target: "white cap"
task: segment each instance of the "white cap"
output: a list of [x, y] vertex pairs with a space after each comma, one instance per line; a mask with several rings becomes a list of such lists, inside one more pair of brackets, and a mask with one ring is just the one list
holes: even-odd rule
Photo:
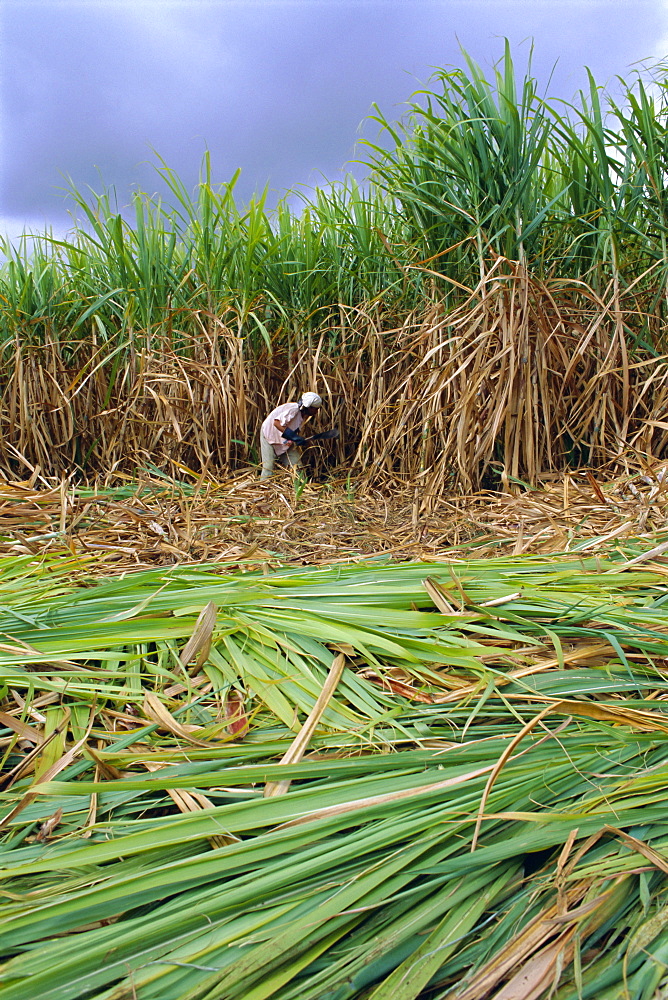
[[322, 405], [322, 400], [320, 396], [313, 392], [307, 392], [302, 395], [300, 402], [303, 408], [320, 408]]

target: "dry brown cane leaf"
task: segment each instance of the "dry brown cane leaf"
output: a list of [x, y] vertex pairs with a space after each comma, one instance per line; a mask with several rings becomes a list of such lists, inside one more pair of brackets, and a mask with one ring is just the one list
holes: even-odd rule
[[184, 725], [177, 721], [154, 693], [146, 692], [143, 708], [146, 717], [174, 735], [194, 745], [205, 748], [211, 748], [217, 745], [210, 742], [198, 739], [195, 734], [203, 727]]
[[44, 743], [45, 737], [34, 728], [23, 721], [12, 716], [4, 712], [0, 712], [0, 723], [5, 727], [13, 730], [21, 739], [32, 743], [38, 746]]
[[[0, 820], [0, 830], [6, 826], [28, 805], [37, 798], [41, 786], [49, 782], [73, 762], [80, 750], [86, 743], [95, 719], [95, 705], [91, 710], [88, 726], [84, 736], [64, 754], [41, 776], [38, 784], [30, 788], [16, 806]], [[66, 719], [54, 730], [52, 735], [56, 736], [69, 720], [69, 710]], [[36, 749], [42, 750], [47, 744], [46, 739], [41, 747]]]
[[192, 634], [180, 654], [181, 663], [186, 666], [197, 656], [194, 670], [199, 670], [208, 657], [214, 628], [216, 623], [217, 607], [213, 602], [209, 602], [201, 612], [197, 620]]
[[[200, 792], [176, 788], [166, 790], [169, 795], [182, 813], [191, 813], [215, 808], [214, 803], [206, 796]], [[224, 847], [239, 840], [239, 838], [230, 833], [222, 833], [208, 838], [209, 842], [214, 849]], [[170, 770], [162, 765], [143, 761], [144, 765], [151, 773]]]

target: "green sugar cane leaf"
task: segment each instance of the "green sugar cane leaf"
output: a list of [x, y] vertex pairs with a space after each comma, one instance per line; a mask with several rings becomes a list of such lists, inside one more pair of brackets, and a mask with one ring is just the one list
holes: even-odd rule
[[[291, 912], [292, 906], [262, 908], [262, 912], [238, 916], [231, 920], [211, 922], [205, 931], [182, 937], [174, 941], [172, 949], [163, 957], [141, 959], [132, 970], [131, 981], [139, 996], [157, 999], [170, 995], [179, 996], [185, 989], [192, 988], [201, 977], [200, 973], [213, 972], [231, 963], [240, 953], [239, 940], [262, 931], [264, 925]], [[120, 1000], [127, 995], [127, 979], [99, 995], [95, 1000]]]
[[630, 664], [620, 643], [618, 638], [611, 632], [607, 630], [601, 630], [601, 635], [603, 635], [613, 648], [617, 654], [621, 662], [626, 668], [630, 676], [632, 676]]
[[[299, 617], [299, 631], [317, 640], [351, 644], [372, 661], [376, 661], [371, 649], [399, 658], [404, 657], [410, 660], [417, 659], [404, 646], [380, 633], [366, 627], [350, 625], [346, 622], [324, 619], [314, 613], [302, 612]], [[255, 613], [260, 623], [287, 632], [294, 630], [296, 618], [288, 612], [281, 613], [277, 610], [262, 608]], [[248, 624], [252, 625], [253, 619], [246, 618]]]
[[[283, 964], [276, 970], [270, 970], [264, 974], [260, 983], [249, 988], [242, 986], [241, 993], [237, 993], [238, 1000], [266, 1000], [276, 995], [277, 991], [298, 977], [303, 970], [311, 965], [321, 955], [330, 949], [360, 921], [360, 917], [353, 917], [344, 921], [338, 920], [339, 925], [329, 933], [301, 952], [298, 958]], [[337, 922], [332, 919], [331, 924]], [[218, 995], [216, 990], [213, 995]]]
[[125, 621], [139, 616], [169, 584], [165, 583], [153, 594], [147, 596], [134, 606], [126, 610], [114, 613], [102, 621], [106, 622]]
[[[324, 663], [310, 664], [296, 653], [289, 653], [285, 656], [286, 670], [292, 668], [296, 694], [293, 695], [295, 703], [303, 713], [310, 714], [321, 692], [327, 673], [327, 668]], [[349, 668], [345, 668], [335, 693], [330, 700], [321, 718], [321, 725], [325, 727], [344, 730], [367, 721], [367, 713], [361, 716], [347, 704], [348, 699], [354, 703], [360, 701], [350, 694], [351, 683], [355, 684], [355, 675]], [[381, 714], [377, 702], [373, 707], [372, 718], [377, 719]], [[326, 649], [327, 658], [331, 661], [331, 654]], [[290, 690], [284, 688], [285, 694], [290, 695]]]
[[471, 713], [467, 719], [462, 731], [462, 740], [464, 739], [468, 730], [484, 707], [492, 693], [494, 692], [496, 685], [495, 679], [492, 678], [488, 680], [486, 685]]
[[323, 935], [323, 930], [331, 919], [353, 906], [389, 878], [405, 869], [424, 852], [424, 844], [404, 850], [383, 866], [363, 874], [355, 880], [334, 891], [305, 915], [291, 923], [289, 928], [251, 950], [221, 974], [214, 974], [206, 980], [195, 990], [184, 995], [180, 1000], [212, 1000], [223, 992], [232, 990], [238, 985], [263, 974], [279, 960], [285, 961], [302, 950], [301, 940], [305, 936], [308, 941]]
[[544, 626], [544, 632], [550, 639], [553, 644], [556, 656], [560, 669], [565, 669], [563, 649], [561, 641], [559, 637], [555, 631]]
[[630, 938], [626, 950], [626, 959], [629, 960], [641, 952], [647, 952], [651, 943], [664, 929], [668, 923], [668, 905], [665, 905], [660, 908], [648, 919], [643, 922], [634, 932]]
[[[208, 661], [203, 667], [204, 672], [208, 675], [211, 664], [214, 667], [220, 680], [215, 686], [222, 690], [225, 685], [232, 685], [238, 682], [241, 678], [241, 674], [232, 661], [227, 658], [212, 644], [208, 657]], [[213, 677], [210, 678], [213, 683]]]
[[265, 704], [288, 729], [296, 730], [298, 726], [295, 709], [281, 692], [278, 678], [268, 673], [259, 660], [251, 655], [247, 655], [231, 636], [226, 636], [218, 648], [220, 653], [223, 644], [230, 662], [235, 667], [243, 681], [259, 700]]
[[471, 892], [466, 901], [447, 913], [414, 952], [399, 965], [369, 996], [369, 1000], [415, 1000], [440, 968], [475, 925], [480, 917], [496, 898], [507, 893], [509, 883], [517, 878], [519, 867], [512, 865], [493, 879], [494, 870], [487, 872], [485, 880], [470, 880], [476, 887], [475, 893]]

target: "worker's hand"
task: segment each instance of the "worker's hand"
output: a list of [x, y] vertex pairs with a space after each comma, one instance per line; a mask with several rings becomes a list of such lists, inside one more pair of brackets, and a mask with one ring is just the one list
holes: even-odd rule
[[306, 439], [298, 434], [297, 432], [287, 426], [282, 432], [282, 437], [294, 444], [301, 445], [306, 444]]

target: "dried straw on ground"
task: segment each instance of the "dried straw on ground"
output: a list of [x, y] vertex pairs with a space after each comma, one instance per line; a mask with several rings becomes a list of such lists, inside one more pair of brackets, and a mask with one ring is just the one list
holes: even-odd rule
[[395, 559], [437, 559], [457, 548], [493, 553], [543, 553], [574, 550], [602, 551], [619, 539], [648, 537], [665, 526], [668, 509], [668, 484], [643, 480], [641, 473], [598, 481], [591, 472], [581, 472], [545, 484], [539, 489], [428, 497], [417, 487], [389, 481], [385, 490], [362, 478], [338, 478], [325, 483], [296, 484], [287, 473], [261, 484], [254, 473], [244, 473], [220, 483], [191, 477], [184, 483], [155, 478], [132, 485], [87, 490], [69, 483], [3, 482], [0, 486], [0, 554], [52, 554], [60, 551], [82, 559], [92, 558], [100, 573], [123, 568], [198, 561], [248, 561], [320, 563], [355, 560], [385, 553]]

